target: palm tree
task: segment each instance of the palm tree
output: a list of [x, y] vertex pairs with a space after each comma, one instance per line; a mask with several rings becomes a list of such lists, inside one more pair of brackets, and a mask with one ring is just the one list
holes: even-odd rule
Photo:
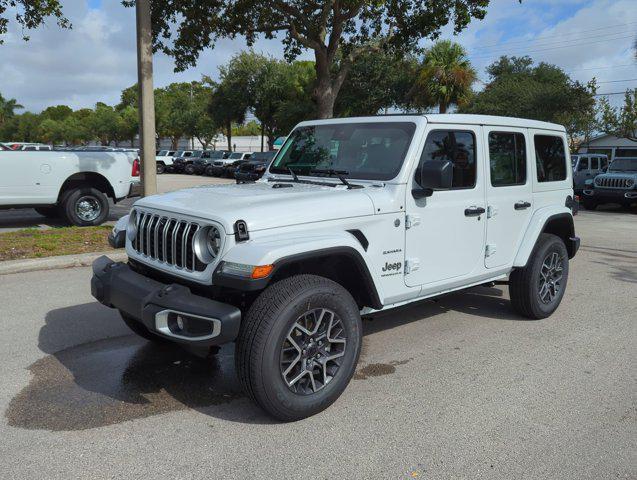
[[412, 89], [411, 94], [412, 99], [417, 106], [424, 108], [438, 105], [440, 113], [446, 113], [450, 105], [462, 105], [467, 102], [472, 92], [471, 87], [477, 77], [476, 71], [472, 67], [465, 50], [461, 45], [448, 40], [444, 40], [436, 43], [426, 51], [416, 83]]
[[2, 125], [5, 121], [14, 116], [16, 109], [20, 109], [25, 108], [21, 105], [14, 99], [5, 99], [0, 93], [0, 125]]

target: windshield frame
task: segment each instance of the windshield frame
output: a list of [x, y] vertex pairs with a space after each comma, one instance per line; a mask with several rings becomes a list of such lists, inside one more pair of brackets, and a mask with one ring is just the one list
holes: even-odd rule
[[[326, 121], [318, 123], [300, 123], [289, 135], [270, 163], [268, 173], [275, 175], [291, 175], [288, 169], [284, 167], [278, 167], [274, 164], [278, 161], [282, 161], [291, 145], [296, 139], [297, 134], [303, 129], [315, 129], [325, 127], [330, 127], [334, 128], [351, 126], [355, 125], [364, 128], [374, 128], [391, 127], [404, 129], [407, 134], [407, 141], [400, 155], [400, 161], [396, 161], [394, 168], [390, 171], [379, 173], [375, 172], [357, 171], [345, 173], [338, 175], [348, 179], [373, 182], [394, 180], [399, 176], [409, 156], [409, 152], [417, 138], [419, 123], [408, 117], [404, 117], [399, 120], [382, 119], [380, 122], [362, 118], [348, 121]], [[318, 162], [315, 166], [316, 170], [333, 169], [339, 173], [344, 166], [336, 164], [328, 167]], [[325, 174], [315, 174], [299, 172], [297, 176], [301, 177], [329, 179]]]

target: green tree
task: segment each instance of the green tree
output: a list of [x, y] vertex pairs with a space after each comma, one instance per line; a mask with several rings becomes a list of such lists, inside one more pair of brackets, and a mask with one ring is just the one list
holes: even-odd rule
[[66, 133], [64, 129], [63, 121], [55, 120], [51, 118], [46, 118], [39, 124], [38, 133], [39, 138], [43, 143], [58, 144], [66, 142]]
[[620, 108], [615, 108], [610, 105], [607, 98], [602, 98], [601, 103], [601, 108], [602, 112], [601, 117], [600, 126], [603, 132], [620, 138], [625, 138], [637, 143], [637, 89], [627, 90], [625, 94], [624, 103]]
[[15, 115], [15, 110], [24, 108], [23, 106], [17, 103], [16, 99], [5, 99], [0, 93], [0, 126], [9, 119]]
[[28, 142], [35, 142], [39, 141], [38, 134], [39, 126], [41, 119], [39, 115], [30, 112], [26, 112], [16, 117], [17, 122], [14, 134], [14, 140]]
[[124, 108], [116, 111], [118, 115], [117, 122], [117, 134], [118, 138], [129, 140], [131, 148], [134, 144], [134, 142], [139, 130], [139, 113], [137, 108], [133, 106], [127, 106]]
[[156, 128], [159, 137], [167, 137], [171, 139], [172, 148], [176, 150], [179, 140], [183, 137], [191, 134], [194, 128], [195, 119], [192, 107], [194, 94], [193, 85], [186, 82], [173, 83], [163, 88], [155, 90]]
[[347, 79], [344, 83], [336, 103], [335, 111], [338, 116], [357, 116], [374, 115], [385, 109], [394, 107], [398, 108], [408, 105], [408, 94], [416, 79], [418, 65], [416, 59], [412, 56], [398, 56], [392, 52], [382, 50], [363, 53], [353, 65]]
[[[413, 50], [423, 38], [436, 38], [442, 27], [452, 23], [456, 33], [467, 27], [472, 18], [481, 18], [485, 16], [489, 0], [442, 0], [425, 2], [418, 0], [356, 0], [334, 1], [301, 0], [221, 0], [210, 2], [193, 2], [189, 0], [154, 0], [152, 4], [152, 22], [155, 47], [175, 58], [177, 69], [181, 70], [195, 64], [201, 50], [213, 46], [218, 39], [244, 35], [250, 47], [260, 35], [266, 38], [282, 37], [286, 59], [293, 60], [306, 48], [314, 52], [316, 79], [314, 94], [319, 119], [333, 116], [334, 105], [340, 89], [357, 58], [373, 44], [403, 52]], [[134, 0], [125, 0], [125, 5], [134, 6]]]
[[[573, 80], [557, 66], [544, 63], [535, 65], [529, 57], [503, 57], [487, 68], [487, 72], [490, 78], [483, 91], [476, 93], [467, 105], [459, 109], [462, 113], [485, 114], [518, 117], [565, 124], [573, 146], [583, 130], [591, 129], [591, 114], [595, 108], [595, 82], [584, 84]], [[581, 126], [589, 122], [588, 126]]]
[[70, 28], [70, 22], [64, 17], [60, 0], [0, 0], [0, 44], [3, 43], [2, 35], [6, 34], [8, 30], [9, 19], [6, 15], [8, 9], [13, 13], [13, 17], [22, 31], [22, 36], [24, 40], [28, 40], [27, 30], [36, 28], [44, 24], [47, 17], [54, 17], [58, 25], [63, 28]]
[[73, 114], [73, 110], [69, 106], [63, 105], [58, 105], [56, 106], [51, 106], [42, 111], [41, 115], [43, 119], [50, 119], [60, 121], [65, 119], [69, 116]]
[[98, 102], [95, 109], [92, 114], [88, 119], [90, 130], [94, 138], [96, 138], [100, 141], [101, 145], [108, 146], [112, 142], [114, 142], [116, 146], [121, 138], [118, 128], [119, 115], [114, 108], [101, 102]]
[[440, 113], [446, 113], [450, 105], [455, 105], [461, 107], [467, 103], [472, 93], [472, 85], [478, 76], [472, 67], [465, 50], [461, 45], [448, 40], [444, 40], [436, 43], [425, 52], [424, 59], [414, 86], [411, 92], [414, 104], [420, 108], [426, 108], [437, 105]]

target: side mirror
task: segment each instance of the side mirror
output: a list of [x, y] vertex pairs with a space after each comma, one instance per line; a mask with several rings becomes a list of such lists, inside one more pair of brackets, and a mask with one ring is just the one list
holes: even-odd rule
[[435, 190], [443, 190], [452, 188], [453, 174], [453, 166], [451, 161], [447, 160], [435, 160], [421, 163], [416, 173], [416, 182], [420, 188], [412, 190], [412, 194], [416, 199], [431, 196]]

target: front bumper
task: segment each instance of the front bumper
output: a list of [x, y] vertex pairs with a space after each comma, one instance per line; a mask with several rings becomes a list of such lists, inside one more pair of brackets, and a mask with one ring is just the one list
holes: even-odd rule
[[584, 198], [594, 199], [599, 202], [619, 203], [632, 202], [637, 201], [637, 190], [633, 189], [629, 190], [625, 189], [606, 189], [597, 187], [593, 189], [586, 189], [582, 192]]
[[[177, 284], [165, 284], [136, 273], [127, 264], [112, 261], [104, 255], [93, 261], [93, 276], [91, 280], [91, 294], [101, 303], [111, 308], [115, 308], [127, 314], [141, 323], [151, 332], [175, 342], [197, 346], [219, 345], [236, 340], [241, 322], [241, 311], [233, 306], [193, 294], [187, 287]], [[183, 316], [185, 328], [181, 330], [175, 322], [168, 319], [177, 316]]]

